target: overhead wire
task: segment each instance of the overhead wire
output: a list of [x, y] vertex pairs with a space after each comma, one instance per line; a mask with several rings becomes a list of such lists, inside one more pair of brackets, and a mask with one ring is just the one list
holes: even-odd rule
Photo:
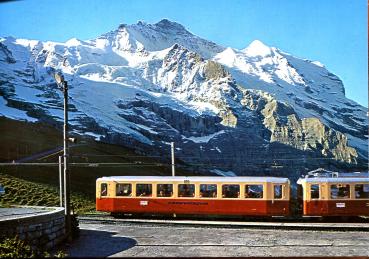
[[[125, 163], [119, 162], [69, 162], [68, 165], [73, 166], [87, 166], [91, 167], [98, 166], [155, 166], [172, 166], [172, 163], [147, 163], [139, 161], [134, 162]], [[0, 166], [55, 166], [60, 164], [56, 162], [31, 163], [33, 162], [27, 163], [7, 162], [9, 163], [0, 163]], [[176, 164], [179, 166], [211, 166], [222, 165], [226, 166], [223, 162], [222, 164], [212, 163], [206, 163], [202, 162], [200, 163], [194, 163]], [[261, 160], [256, 160], [262, 162], [261, 164], [271, 164], [275, 161], [284, 160], [291, 160], [295, 161], [299, 160], [303, 160], [305, 159], [271, 159], [270, 161], [264, 162]], [[238, 165], [242, 166], [243, 165], [256, 165], [255, 160], [248, 162], [240, 163]], [[334, 160], [334, 158], [310, 158], [317, 160]], [[307, 158], [304, 160], [310, 160]]]

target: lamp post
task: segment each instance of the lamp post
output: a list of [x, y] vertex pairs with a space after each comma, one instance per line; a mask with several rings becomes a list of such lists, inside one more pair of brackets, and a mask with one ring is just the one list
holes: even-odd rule
[[58, 86], [62, 91], [64, 95], [64, 118], [63, 137], [64, 149], [63, 147], [64, 152], [63, 156], [64, 160], [64, 203], [65, 212], [66, 226], [66, 235], [69, 239], [71, 236], [71, 224], [70, 201], [70, 185], [69, 181], [68, 162], [68, 86], [67, 81], [64, 80], [64, 76], [60, 73], [54, 73], [54, 77]]
[[174, 178], [175, 174], [175, 164], [174, 149], [174, 142], [171, 142], [171, 150], [172, 166], [172, 175]]

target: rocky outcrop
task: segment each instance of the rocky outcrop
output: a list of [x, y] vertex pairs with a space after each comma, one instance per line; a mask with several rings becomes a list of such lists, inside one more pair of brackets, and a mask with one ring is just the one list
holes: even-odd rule
[[16, 63], [16, 61], [13, 56], [11, 51], [7, 48], [7, 46], [0, 42], [0, 51], [1, 55], [0, 56], [1, 60], [6, 62], [7, 63], [11, 64]]
[[208, 61], [207, 61], [205, 66], [204, 69], [204, 73], [206, 78], [210, 80], [213, 79], [213, 80], [222, 78], [230, 76], [230, 74], [225, 70], [223, 66], [216, 62], [210, 60]]
[[[343, 134], [339, 132], [329, 128], [325, 125], [317, 118], [309, 118], [299, 119], [291, 106], [281, 103], [269, 96], [266, 97], [262, 103], [258, 108], [263, 118], [263, 123], [270, 132], [270, 142], [278, 142], [295, 148], [301, 150], [308, 150], [320, 153], [324, 156], [344, 162], [356, 164], [358, 156], [356, 150], [348, 145], [347, 137]], [[256, 110], [254, 99], [251, 98], [249, 101], [243, 100], [245, 105], [249, 105], [251, 109]]]

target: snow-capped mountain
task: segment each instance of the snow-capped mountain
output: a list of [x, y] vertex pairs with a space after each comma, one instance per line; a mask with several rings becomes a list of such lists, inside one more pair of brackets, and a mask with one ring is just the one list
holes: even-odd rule
[[367, 109], [346, 97], [342, 81], [319, 63], [298, 58], [256, 40], [243, 50], [223, 47], [194, 35], [177, 23], [165, 19], [155, 24], [141, 22], [131, 25], [122, 24], [118, 28], [95, 39], [85, 41], [72, 39], [64, 43], [44, 42], [7, 37], [0, 39], [0, 114], [11, 118], [54, 123], [63, 121], [63, 103], [62, 94], [57, 88], [52, 75], [57, 70], [62, 70], [70, 87], [70, 118], [73, 132], [92, 136], [99, 140], [134, 147], [148, 154], [169, 154], [169, 142], [174, 141], [177, 147], [176, 157], [189, 164], [201, 164], [197, 170], [211, 170], [217, 174], [298, 173], [321, 166], [340, 168], [365, 168], [368, 160], [368, 126]]

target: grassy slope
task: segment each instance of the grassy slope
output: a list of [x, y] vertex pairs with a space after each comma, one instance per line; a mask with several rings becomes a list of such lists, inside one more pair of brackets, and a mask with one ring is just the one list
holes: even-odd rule
[[[4, 187], [6, 194], [0, 198], [0, 206], [19, 205], [46, 206], [59, 206], [59, 190], [54, 186], [40, 183], [36, 183], [11, 176], [11, 175], [0, 173], [0, 182]], [[82, 194], [74, 192], [72, 195], [71, 200], [73, 211], [77, 212], [77, 213], [93, 211], [95, 209], [95, 205], [93, 201]]]
[[[73, 202], [82, 206], [75, 206], [81, 209], [91, 208], [91, 204], [94, 204], [95, 186], [96, 178], [103, 176], [118, 175], [171, 175], [171, 168], [168, 166], [146, 166], [139, 163], [158, 163], [155, 159], [138, 155], [132, 150], [120, 146], [101, 143], [87, 138], [85, 139], [79, 139], [82, 145], [70, 148], [71, 162], [93, 162], [134, 163], [140, 162], [135, 165], [129, 165], [97, 167], [83, 167], [77, 166], [71, 167], [71, 179], [72, 201]], [[58, 198], [59, 174], [57, 166], [0, 166], [0, 183], [7, 188], [7, 194], [0, 199], [0, 203], [6, 204], [45, 205], [54, 206], [58, 204]], [[50, 126], [39, 123], [28, 123], [0, 117], [0, 161], [5, 162], [14, 160], [57, 147], [62, 145], [62, 132]], [[32, 162], [57, 162], [59, 154], [55, 154]], [[176, 175], [192, 175], [181, 170], [176, 170]], [[36, 191], [39, 187], [40, 192]], [[28, 185], [32, 187], [27, 188]]]

